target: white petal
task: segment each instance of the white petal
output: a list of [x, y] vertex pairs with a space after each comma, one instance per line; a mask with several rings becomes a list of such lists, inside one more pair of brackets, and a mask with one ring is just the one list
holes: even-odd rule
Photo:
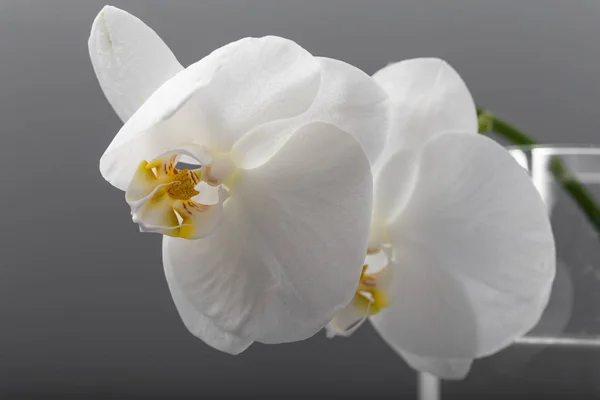
[[197, 88], [189, 80], [188, 70], [185, 70], [159, 88], [138, 110], [125, 124], [117, 134], [102, 156], [100, 162], [100, 170], [103, 177], [114, 186], [125, 191], [133, 177], [138, 164], [143, 160], [151, 160], [164, 153], [187, 147], [193, 143], [203, 143], [207, 141], [202, 128], [202, 122], [192, 112], [194, 108], [189, 100]]
[[101, 159], [100, 168], [105, 179], [122, 190], [127, 186], [138, 163], [143, 159], [151, 159], [164, 152], [193, 143], [205, 145], [213, 152], [227, 152], [235, 141], [256, 126], [273, 120], [291, 118], [305, 111], [314, 100], [319, 86], [320, 68], [314, 57], [292, 41], [276, 37], [246, 38], [222, 47], [178, 74], [159, 88], [127, 122], [114, 139]]
[[[233, 354], [238, 354], [244, 351], [252, 344], [252, 340], [244, 339], [218, 328], [211, 320], [196, 310], [190, 301], [186, 298], [184, 293], [178, 285], [173, 276], [172, 267], [169, 257], [163, 257], [163, 261], [166, 279], [176, 307], [180, 316], [186, 327], [193, 335], [199, 338], [209, 345], [221, 351]], [[163, 251], [163, 255], [168, 254]]]
[[224, 217], [219, 227], [208, 237], [193, 242], [165, 238], [164, 252], [172, 261], [174, 276], [189, 300], [199, 312], [209, 317], [222, 329], [240, 336], [268, 343], [302, 340], [318, 332], [332, 317], [335, 312], [350, 302], [357, 286], [366, 249], [372, 190], [369, 164], [359, 144], [348, 134], [324, 123], [313, 123], [300, 129], [269, 162], [256, 169], [240, 171], [237, 181], [224, 205]]
[[318, 59], [322, 68], [322, 79], [320, 91], [316, 101], [311, 107], [312, 119], [331, 123], [354, 136], [361, 145], [370, 162], [375, 163], [382, 151], [386, 141], [386, 133], [389, 127], [389, 106], [387, 93], [379, 86], [366, 73], [351, 65], [334, 59], [319, 57]]
[[400, 350], [399, 353], [412, 368], [422, 372], [426, 372], [436, 376], [441, 379], [456, 380], [464, 379], [468, 374], [472, 364], [472, 360], [468, 359], [442, 359], [427, 357], [422, 357]]
[[404, 149], [390, 156], [376, 173], [374, 177], [374, 217], [381, 221], [388, 221], [394, 217], [403, 208], [410, 197], [417, 181], [417, 177], [419, 157], [419, 150]]
[[394, 154], [400, 148], [419, 146], [434, 135], [446, 132], [462, 132], [477, 133], [477, 121], [476, 108], [472, 98], [463, 80], [454, 69], [443, 60], [432, 58], [418, 58], [404, 61], [388, 65], [373, 75], [374, 79], [386, 90], [390, 97], [392, 122], [386, 150]]
[[294, 117], [307, 110], [314, 100], [318, 90], [321, 77], [320, 67], [316, 59], [308, 52], [293, 41], [273, 36], [243, 39], [235, 52], [223, 63], [215, 74], [209, 85], [196, 95], [198, 102], [208, 116], [211, 130], [211, 147], [224, 151], [229, 150], [235, 141], [257, 126], [267, 122]]
[[318, 121], [330, 123], [351, 134], [361, 145], [371, 163], [375, 162], [383, 150], [389, 125], [389, 109], [387, 101], [388, 97], [384, 90], [364, 72], [349, 64], [333, 59], [317, 57], [322, 72], [318, 94], [308, 110], [292, 120], [276, 121], [259, 127], [241, 139], [235, 146], [236, 158], [247, 168], [255, 167], [263, 163], [279, 150], [291, 135], [301, 126], [314, 121]]
[[443, 134], [433, 139], [423, 147], [417, 184], [405, 208], [388, 227], [394, 251], [394, 274], [391, 306], [372, 318], [377, 329], [388, 342], [403, 350], [423, 356], [442, 358], [473, 358], [494, 353], [531, 329], [537, 322], [546, 304], [555, 273], [555, 250], [551, 228], [543, 202], [527, 174], [501, 146], [484, 136], [467, 134]]
[[[270, 271], [262, 265], [262, 261], [257, 253], [260, 249], [253, 247], [253, 243], [245, 243], [252, 238], [245, 236], [246, 232], [239, 226], [247, 223], [235, 198], [230, 197], [224, 204], [223, 217], [220, 224], [211, 235], [197, 240], [191, 241], [168, 237], [163, 237], [163, 260], [169, 263], [172, 273], [168, 278], [180, 289], [194, 310], [210, 319], [220, 329], [238, 336], [251, 337], [243, 334], [243, 328], [257, 308], [261, 307], [262, 298], [267, 296], [269, 287], [273, 285]], [[189, 314], [182, 315], [187, 326]]]
[[93, 23], [88, 43], [89, 52], [93, 67], [101, 87], [114, 110], [125, 123], [141, 105], [165, 82], [183, 69], [169, 48], [153, 30], [136, 17], [120, 9], [110, 6], [105, 6], [97, 16]]

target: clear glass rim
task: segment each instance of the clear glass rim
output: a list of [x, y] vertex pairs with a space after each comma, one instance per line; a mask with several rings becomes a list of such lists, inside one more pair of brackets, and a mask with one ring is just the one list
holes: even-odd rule
[[537, 144], [535, 145], [514, 145], [506, 146], [506, 149], [510, 151], [517, 151], [517, 150], [529, 152], [534, 152], [541, 155], [600, 155], [600, 145], [592, 144]]

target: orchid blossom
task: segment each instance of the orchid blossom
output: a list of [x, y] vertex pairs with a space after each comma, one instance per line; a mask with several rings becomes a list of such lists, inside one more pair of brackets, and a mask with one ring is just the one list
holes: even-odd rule
[[157, 34], [140, 20], [122, 10], [107, 6], [99, 13], [92, 26], [89, 49], [93, 67], [107, 99], [124, 123], [100, 159], [100, 173], [110, 184], [123, 191], [139, 230], [163, 235], [163, 262], [167, 281], [180, 316], [190, 332], [216, 349], [235, 354], [245, 350], [252, 342], [277, 343], [302, 340], [315, 334], [352, 299], [367, 247], [372, 201], [371, 167], [384, 147], [388, 121], [387, 94], [369, 75], [341, 61], [314, 56], [293, 41], [278, 37], [246, 38], [223, 46], [185, 69]]
[[438, 59], [414, 59], [390, 65], [377, 72], [373, 78], [389, 93], [392, 123], [385, 151], [374, 167], [374, 204], [367, 260], [354, 300], [327, 325], [328, 336], [348, 336], [368, 316], [380, 336], [414, 368], [448, 379], [462, 378], [468, 373], [472, 360], [495, 353], [535, 326], [547, 304], [555, 272], [555, 248], [551, 228], [544, 204], [527, 173], [499, 144], [477, 133], [477, 117], [474, 102], [463, 80], [447, 63]]

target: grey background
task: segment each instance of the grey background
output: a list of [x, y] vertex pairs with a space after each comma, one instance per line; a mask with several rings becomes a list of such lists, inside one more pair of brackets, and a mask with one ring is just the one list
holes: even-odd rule
[[[54, 395], [64, 398], [181, 397], [306, 395], [412, 398], [416, 395], [415, 374], [365, 325], [352, 338], [329, 341], [321, 334], [305, 342], [276, 346], [255, 345], [237, 358], [216, 352], [187, 333], [176, 313], [163, 277], [158, 236], [142, 235], [132, 223], [122, 194], [103, 181], [98, 171], [98, 159], [121, 124], [97, 85], [87, 54], [87, 38], [92, 21], [105, 2], [86, 0], [0, 0], [0, 159], [2, 190], [0, 201], [2, 265], [0, 269], [0, 398], [33, 398]], [[596, 0], [331, 0], [327, 1], [241, 0], [156, 1], [131, 0], [112, 2], [143, 19], [163, 37], [184, 64], [192, 63], [214, 49], [240, 37], [272, 34], [292, 38], [314, 54], [342, 59], [372, 73], [389, 62], [417, 56], [437, 56], [447, 59], [462, 74], [479, 104], [484, 104], [544, 142], [599, 143], [597, 128], [600, 86], [600, 2]], [[597, 355], [586, 355], [585, 368], [569, 380], [537, 378], [527, 384], [546, 386], [547, 393], [582, 391], [584, 398], [600, 393], [593, 383], [600, 367]], [[460, 398], [478, 393], [496, 393], [482, 384], [507, 384], [483, 365], [465, 383], [444, 385], [450, 395]], [[573, 368], [583, 356], [576, 356], [565, 369]]]

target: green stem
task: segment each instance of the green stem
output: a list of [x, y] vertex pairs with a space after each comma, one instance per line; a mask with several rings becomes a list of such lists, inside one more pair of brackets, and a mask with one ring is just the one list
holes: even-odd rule
[[[594, 199], [584, 185], [580, 183], [568, 169], [559, 157], [552, 157], [549, 169], [558, 183], [573, 199], [579, 206], [589, 221], [600, 235], [600, 209], [597, 205]], [[516, 145], [529, 146], [538, 144], [538, 142], [522, 132], [515, 127], [486, 110], [478, 108], [477, 110], [479, 125], [479, 133], [486, 133], [493, 132], [503, 137]]]

